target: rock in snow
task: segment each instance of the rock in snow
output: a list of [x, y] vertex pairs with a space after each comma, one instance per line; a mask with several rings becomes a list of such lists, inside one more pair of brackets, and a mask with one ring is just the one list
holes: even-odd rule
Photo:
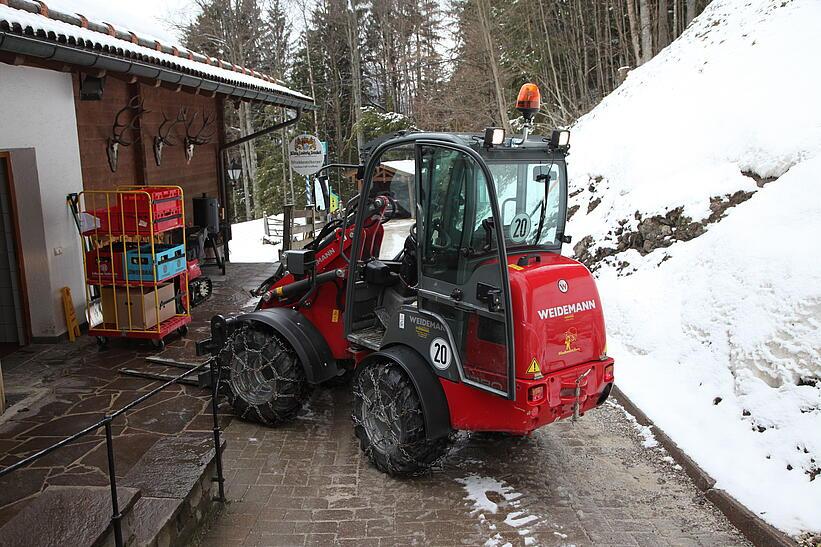
[[609, 353], [617, 359], [617, 384], [723, 488], [765, 520], [791, 535], [821, 531], [821, 398], [821, 99], [821, 87], [821, 2], [814, 0], [714, 0], [680, 38], [648, 63], [630, 73], [624, 84], [574, 126], [571, 138], [571, 206], [577, 207], [567, 229], [577, 240], [576, 254], [595, 266], [608, 325]]

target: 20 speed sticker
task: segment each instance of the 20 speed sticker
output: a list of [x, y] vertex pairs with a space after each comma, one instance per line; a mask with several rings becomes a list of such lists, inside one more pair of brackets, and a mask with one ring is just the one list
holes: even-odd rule
[[431, 361], [436, 368], [440, 370], [445, 370], [449, 367], [452, 360], [452, 351], [450, 345], [445, 339], [436, 337], [438, 338], [433, 339], [430, 345], [430, 355]]
[[511, 220], [509, 239], [516, 243], [524, 242], [530, 233], [531, 221], [529, 215], [526, 213], [519, 213]]

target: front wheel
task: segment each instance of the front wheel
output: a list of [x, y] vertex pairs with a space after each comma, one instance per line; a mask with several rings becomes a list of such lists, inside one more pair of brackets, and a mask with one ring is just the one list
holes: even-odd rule
[[220, 388], [226, 395], [236, 414], [243, 419], [257, 422], [267, 425], [278, 425], [294, 419], [310, 394], [310, 388], [306, 380], [304, 370], [293, 348], [281, 337], [262, 325], [250, 323], [233, 332], [219, 355], [220, 373]]
[[353, 387], [354, 398], [353, 415], [354, 428], [362, 450], [376, 468], [393, 476], [412, 475], [427, 470], [447, 452], [449, 436], [429, 440], [426, 435], [424, 415], [419, 396], [408, 375], [395, 363], [371, 363], [357, 372]]

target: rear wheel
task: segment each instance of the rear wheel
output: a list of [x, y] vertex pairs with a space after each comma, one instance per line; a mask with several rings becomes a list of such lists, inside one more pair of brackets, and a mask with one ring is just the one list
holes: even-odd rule
[[233, 332], [219, 356], [220, 370], [220, 387], [226, 395], [236, 414], [243, 419], [254, 421], [267, 425], [278, 425], [293, 419], [302, 407], [310, 392], [301, 363], [291, 346], [277, 334], [261, 325], [254, 323], [242, 327]]
[[445, 437], [431, 440], [426, 438], [424, 415], [419, 396], [407, 374], [394, 362], [368, 364], [356, 374], [353, 387], [354, 397], [353, 418], [355, 433], [359, 440], [361, 449], [377, 469], [392, 475], [411, 475], [427, 470], [441, 458], [447, 450], [449, 438]]

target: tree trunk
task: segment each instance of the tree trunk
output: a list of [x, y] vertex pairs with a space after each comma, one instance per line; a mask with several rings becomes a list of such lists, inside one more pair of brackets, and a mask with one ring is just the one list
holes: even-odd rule
[[[311, 51], [308, 33], [307, 29], [309, 28], [306, 15], [307, 7], [305, 1], [302, 4], [302, 15], [303, 21], [306, 53], [307, 59], [309, 83], [312, 98], [316, 101], [318, 101], [316, 94], [311, 56]], [[313, 117], [314, 134], [318, 135], [318, 114], [317, 110], [312, 111]]]
[[642, 63], [648, 62], [653, 56], [652, 31], [650, 8], [648, 0], [639, 0], [639, 13], [641, 28], [641, 37]]
[[[243, 176], [243, 188], [245, 196], [245, 202], [246, 220], [251, 220], [255, 218], [257, 199], [259, 195], [258, 181], [256, 175], [256, 158], [255, 147], [252, 140], [242, 144]], [[240, 136], [246, 136], [253, 133], [253, 126], [250, 117], [249, 107], [247, 103], [241, 102], [239, 108]], [[249, 181], [251, 185], [251, 193], [248, 192]]]
[[347, 12], [348, 18], [348, 40], [351, 53], [352, 88], [355, 130], [357, 145], [357, 158], [364, 148], [364, 139], [363, 130], [361, 125], [362, 105], [361, 76], [359, 42], [359, 34], [358, 30], [359, 24], [355, 6], [349, 1]]
[[554, 91], [558, 106], [560, 110], [560, 114], [562, 118], [567, 117], [567, 112], [562, 99], [562, 91], [559, 82], [551, 46], [550, 31], [549, 32], [547, 21], [544, 10], [543, 4], [541, 1], [537, 2], [539, 6], [542, 24], [545, 36], [545, 41], [549, 63], [552, 75], [554, 87]]
[[485, 0], [477, 0], [478, 13], [480, 21], [481, 30], [493, 79], [499, 119], [502, 126], [508, 135], [512, 132], [508, 117], [506, 108], [503, 88], [501, 80], [489, 24], [487, 17]]
[[657, 36], [656, 45], [658, 52], [669, 44], [668, 19], [668, 0], [658, 0], [657, 31]]
[[684, 24], [685, 29], [695, 17], [696, 13], [696, 0], [686, 0], [686, 10]]
[[671, 38], [674, 39], [680, 35], [679, 22], [679, 0], [673, 0], [673, 18]]
[[635, 0], [626, 0], [628, 17], [630, 27], [629, 32], [635, 57], [635, 66], [639, 66], [643, 63], [639, 40], [639, 27], [635, 7]]

